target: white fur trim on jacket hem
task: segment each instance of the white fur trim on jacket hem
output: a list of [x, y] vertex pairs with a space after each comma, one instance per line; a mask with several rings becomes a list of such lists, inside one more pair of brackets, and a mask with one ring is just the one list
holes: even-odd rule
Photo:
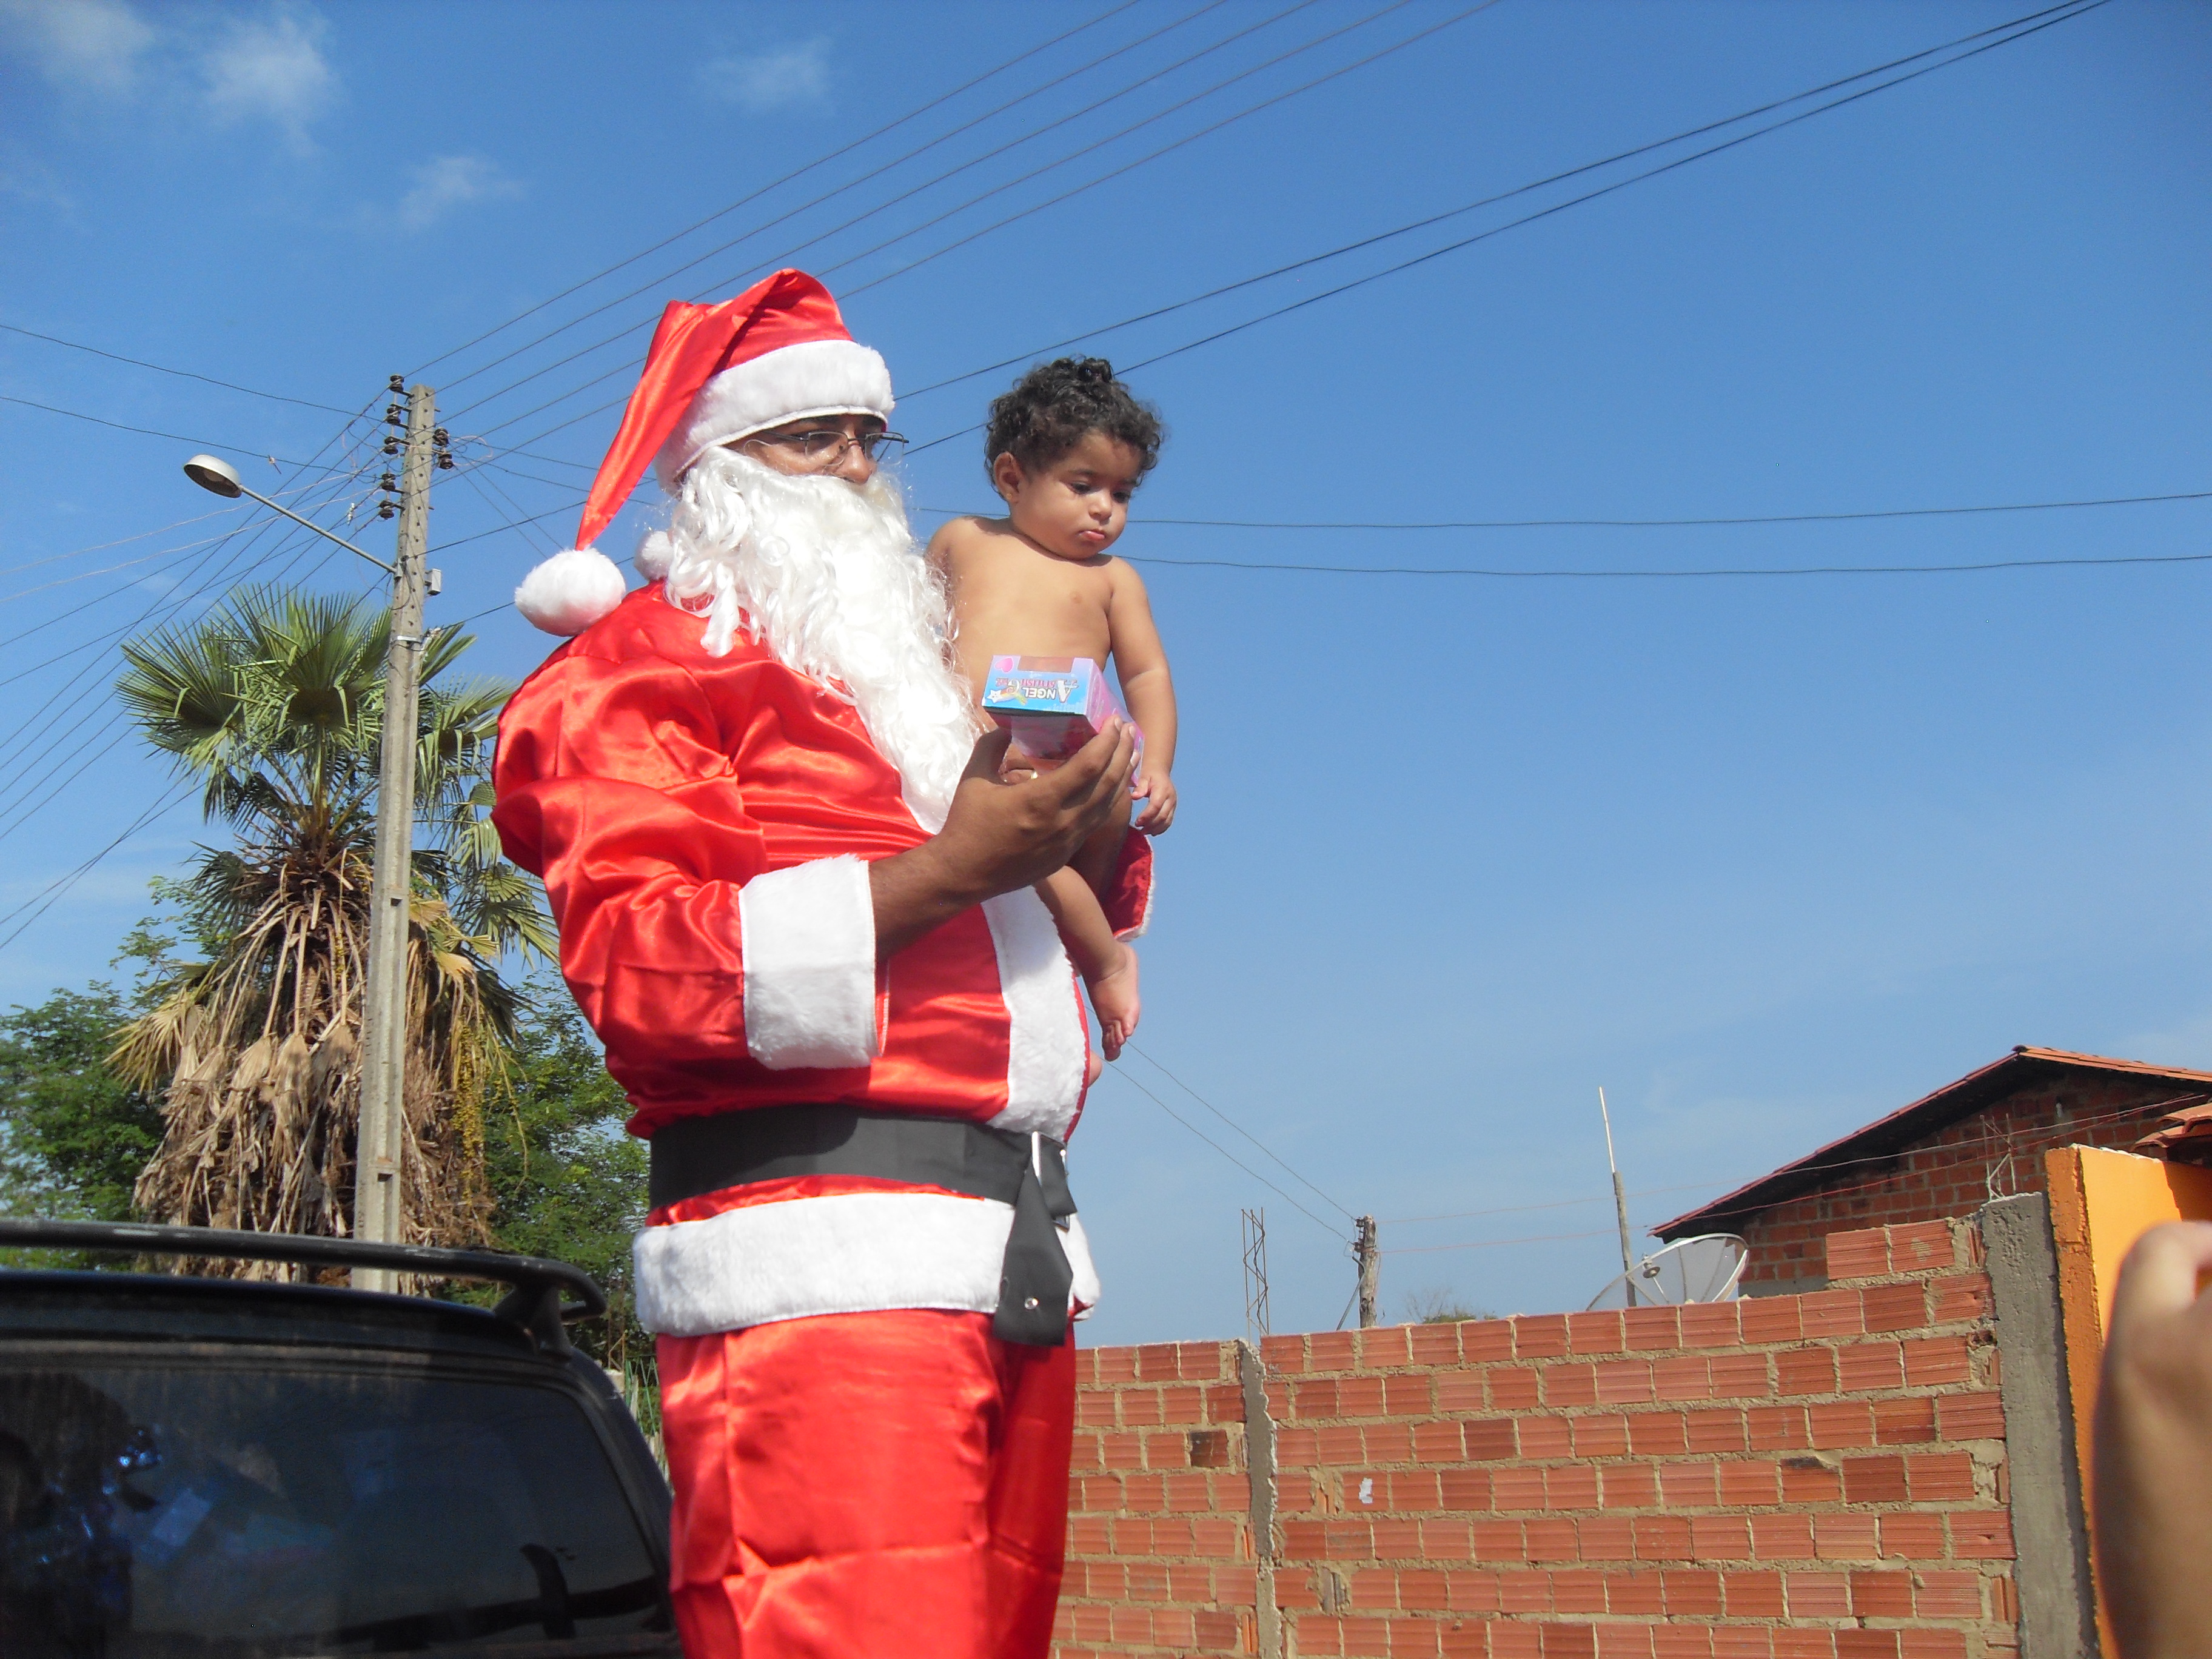
[[738, 895], [747, 1048], [753, 1058], [769, 1069], [865, 1066], [878, 1052], [873, 917], [867, 865], [857, 857], [842, 854], [765, 873], [744, 884]]
[[544, 631], [565, 637], [580, 634], [617, 607], [626, 596], [626, 583], [617, 566], [594, 548], [566, 550], [555, 554], [534, 568], [514, 592], [514, 604], [528, 621]]
[[[912, 1309], [988, 1313], [996, 1308], [1012, 1207], [995, 1200], [928, 1193], [888, 1192], [798, 1199], [732, 1209], [712, 1217], [647, 1228], [633, 1241], [638, 1316], [647, 1330], [676, 1336], [702, 1335], [784, 1320], [825, 1315]], [[1070, 1311], [1087, 1312], [1099, 1295], [1098, 1280], [1079, 1222], [1072, 1218], [1060, 1238], [1075, 1275]]]
[[1066, 1139], [1081, 1097], [1086, 1046], [1086, 1027], [1077, 981], [1049, 912], [1032, 889], [1024, 888], [987, 900], [982, 906], [994, 945], [1002, 998], [1008, 1020], [1007, 1105], [990, 1121], [992, 1127]]
[[684, 471], [707, 448], [794, 420], [842, 414], [872, 414], [887, 421], [895, 406], [889, 369], [879, 354], [851, 340], [822, 339], [792, 343], [725, 370], [708, 381], [694, 399], [682, 423], [660, 450], [655, 466], [665, 489], [674, 495]]

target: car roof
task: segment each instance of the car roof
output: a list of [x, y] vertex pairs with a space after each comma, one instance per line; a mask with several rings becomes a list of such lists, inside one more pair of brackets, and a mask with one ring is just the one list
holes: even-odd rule
[[538, 1360], [556, 1370], [566, 1369], [559, 1356], [542, 1354], [526, 1326], [480, 1308], [422, 1297], [325, 1286], [136, 1273], [0, 1268], [0, 1351], [7, 1343], [37, 1340], [212, 1342], [294, 1347], [366, 1347], [467, 1358]]

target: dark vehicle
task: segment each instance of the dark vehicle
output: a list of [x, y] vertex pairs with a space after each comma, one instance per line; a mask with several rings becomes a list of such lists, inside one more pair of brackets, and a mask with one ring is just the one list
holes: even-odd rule
[[0, 1654], [9, 1659], [304, 1659], [318, 1655], [455, 1650], [487, 1659], [572, 1659], [679, 1654], [666, 1595], [669, 1492], [647, 1445], [606, 1374], [568, 1343], [562, 1318], [605, 1309], [600, 1289], [577, 1268], [533, 1258], [285, 1236], [104, 1224], [0, 1220], [0, 1244], [243, 1258], [495, 1281], [513, 1287], [495, 1311], [358, 1290], [138, 1273], [0, 1270]]

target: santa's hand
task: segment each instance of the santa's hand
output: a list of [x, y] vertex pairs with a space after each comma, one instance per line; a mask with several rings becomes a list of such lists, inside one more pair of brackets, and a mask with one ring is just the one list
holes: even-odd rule
[[2202, 1567], [2203, 1540], [2212, 1532], [2212, 1296], [2199, 1295], [2199, 1282], [2212, 1271], [2212, 1224], [2181, 1221], [2153, 1228], [2129, 1251], [2116, 1287], [2095, 1410], [2094, 1469], [2097, 1567], [2122, 1659], [2150, 1659], [2203, 1651], [2203, 1633], [2212, 1627], [2212, 1586]]
[[1146, 835], [1158, 836], [1171, 826], [1176, 809], [1176, 793], [1170, 778], [1161, 773], [1147, 773], [1137, 778], [1132, 786], [1141, 803], [1131, 826]]
[[870, 865], [870, 878], [879, 962], [962, 910], [1000, 894], [1032, 885], [1063, 866], [1126, 799], [1134, 748], [1132, 730], [1115, 720], [1059, 768], [1016, 781], [1001, 783], [999, 775], [1012, 734], [1002, 729], [986, 733], [975, 744], [940, 832], [921, 846]]

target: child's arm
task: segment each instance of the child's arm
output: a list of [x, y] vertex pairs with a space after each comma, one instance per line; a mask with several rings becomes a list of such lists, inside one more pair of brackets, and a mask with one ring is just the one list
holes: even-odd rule
[[1136, 952], [1115, 937], [1095, 892], [1073, 868], [1063, 868], [1037, 884], [1036, 890], [1053, 915], [1070, 957], [1086, 985], [1100, 1023], [1106, 1059], [1115, 1060], [1139, 1023], [1139, 1007]]
[[1141, 775], [1132, 783], [1134, 793], [1146, 799], [1133, 826], [1152, 836], [1169, 829], [1176, 812], [1176, 794], [1170, 775], [1176, 746], [1177, 715], [1170, 671], [1141, 579], [1126, 561], [1116, 558], [1109, 564], [1110, 596], [1109, 622], [1112, 655], [1130, 715], [1144, 733], [1145, 747]]

